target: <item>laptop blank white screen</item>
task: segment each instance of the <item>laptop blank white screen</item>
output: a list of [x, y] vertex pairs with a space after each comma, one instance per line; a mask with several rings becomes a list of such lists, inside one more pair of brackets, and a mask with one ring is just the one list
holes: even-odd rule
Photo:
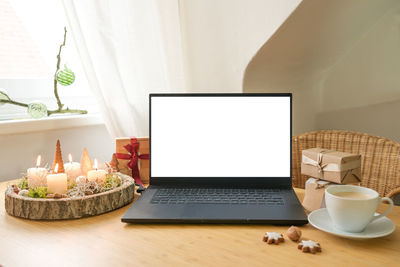
[[290, 96], [151, 96], [151, 177], [290, 177], [290, 144], [291, 140], [290, 123]]

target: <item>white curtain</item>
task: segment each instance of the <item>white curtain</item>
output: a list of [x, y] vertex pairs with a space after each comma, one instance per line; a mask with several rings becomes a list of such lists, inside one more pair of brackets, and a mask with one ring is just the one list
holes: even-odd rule
[[183, 92], [185, 85], [179, 11], [179, 0], [173, 0], [63, 0], [69, 24], [69, 32], [74, 38], [90, 86], [98, 102], [108, 130], [113, 137], [124, 136], [148, 136], [148, 93], [153, 92]]

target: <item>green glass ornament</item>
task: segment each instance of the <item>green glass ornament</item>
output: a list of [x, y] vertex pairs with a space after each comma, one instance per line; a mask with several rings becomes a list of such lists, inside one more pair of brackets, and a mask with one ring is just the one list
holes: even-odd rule
[[[10, 100], [10, 98], [9, 98], [6, 90], [2, 88], [0, 88], [0, 99], [6, 100]], [[0, 106], [5, 104], [7, 103], [0, 103]]]
[[37, 119], [44, 118], [42, 117], [47, 116], [47, 109], [46, 105], [40, 102], [30, 102], [32, 103], [28, 104], [28, 112], [31, 117]]
[[68, 86], [72, 84], [75, 80], [75, 75], [73, 71], [66, 67], [68, 66], [64, 65], [64, 69], [59, 71], [58, 72], [56, 77], [59, 84], [64, 86]]

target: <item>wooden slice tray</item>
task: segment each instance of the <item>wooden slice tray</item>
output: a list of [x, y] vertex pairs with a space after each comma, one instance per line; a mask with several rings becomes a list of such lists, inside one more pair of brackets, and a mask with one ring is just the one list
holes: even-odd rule
[[102, 214], [122, 207], [132, 202], [134, 198], [135, 190], [134, 180], [129, 176], [119, 173], [123, 184], [119, 187], [109, 191], [88, 196], [71, 198], [55, 199], [32, 198], [21, 196], [13, 192], [13, 191], [10, 187], [6, 189], [5, 196], [5, 209], [8, 214], [18, 217], [35, 220], [51, 220], [74, 219]]

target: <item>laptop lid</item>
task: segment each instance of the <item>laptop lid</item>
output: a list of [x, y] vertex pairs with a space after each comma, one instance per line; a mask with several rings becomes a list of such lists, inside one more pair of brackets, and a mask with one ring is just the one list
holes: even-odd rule
[[168, 185], [243, 186], [258, 187], [262, 186], [285, 187], [291, 187], [291, 167], [292, 95], [288, 93], [270, 94], [231, 94], [150, 94], [150, 184], [155, 185]]

